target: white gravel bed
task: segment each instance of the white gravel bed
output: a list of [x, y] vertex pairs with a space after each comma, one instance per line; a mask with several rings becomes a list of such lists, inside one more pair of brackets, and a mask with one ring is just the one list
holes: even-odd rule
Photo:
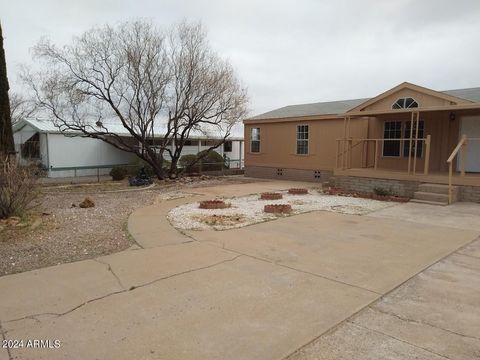
[[[309, 194], [301, 195], [292, 195], [285, 191], [280, 191], [283, 195], [283, 199], [275, 200], [260, 200], [260, 194], [231, 198], [220, 198], [230, 205], [227, 209], [200, 209], [198, 202], [191, 203], [179, 206], [171, 210], [167, 216], [168, 219], [174, 227], [185, 230], [206, 230], [210, 229], [223, 230], [237, 228], [286, 216], [318, 210], [322, 210], [348, 214], [363, 215], [381, 209], [395, 205], [397, 203], [379, 201], [375, 200], [322, 194], [314, 190], [310, 190]], [[263, 209], [265, 204], [290, 204], [293, 212], [289, 215], [280, 215], [265, 213]]]

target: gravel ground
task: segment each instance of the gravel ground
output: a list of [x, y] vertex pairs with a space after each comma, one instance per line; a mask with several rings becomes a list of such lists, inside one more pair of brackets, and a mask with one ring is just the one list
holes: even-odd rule
[[324, 195], [312, 189], [308, 195], [290, 195], [286, 191], [282, 192], [284, 199], [276, 200], [260, 200], [258, 194], [235, 198], [221, 198], [231, 206], [225, 209], [200, 209], [198, 203], [192, 203], [173, 208], [168, 215], [169, 221], [177, 228], [187, 230], [206, 230], [210, 229], [223, 230], [241, 227], [265, 221], [272, 220], [285, 215], [279, 215], [264, 213], [263, 209], [265, 204], [290, 204], [292, 208], [292, 214], [298, 214], [318, 210], [330, 211], [348, 214], [364, 215], [373, 211], [396, 205], [396, 203], [349, 197], [328, 195]]
[[[174, 183], [170, 182], [160, 184], [151, 189], [138, 191], [109, 192], [101, 191], [93, 185], [82, 192], [76, 187], [69, 193], [65, 187], [60, 191], [50, 188], [46, 189], [40, 200], [40, 205], [36, 211], [30, 215], [28, 226], [7, 227], [0, 231], [0, 275], [6, 275], [63, 263], [92, 258], [124, 250], [135, 244], [126, 231], [126, 224], [129, 214], [136, 208], [150, 205], [160, 195], [167, 197], [170, 192], [174, 197], [181, 193], [182, 189], [253, 181], [239, 177], [222, 177], [218, 178], [189, 179]], [[77, 206], [88, 195], [95, 203], [95, 207], [83, 209]], [[106, 185], [101, 185], [102, 191]]]

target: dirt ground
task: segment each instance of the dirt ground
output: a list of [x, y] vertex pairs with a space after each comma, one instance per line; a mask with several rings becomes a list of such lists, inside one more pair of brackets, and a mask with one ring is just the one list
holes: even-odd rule
[[[157, 195], [186, 188], [213, 186], [223, 184], [248, 182], [252, 180], [237, 176], [230, 177], [204, 178], [189, 178], [174, 182], [169, 181], [159, 183], [151, 189], [130, 191], [126, 184], [115, 182], [95, 184], [45, 186], [39, 202], [39, 206], [26, 217], [19, 226], [4, 226], [0, 233], [0, 276], [27, 271], [53, 265], [97, 257], [124, 250], [135, 244], [126, 231], [127, 218], [134, 209], [152, 204]], [[77, 205], [88, 196], [96, 203], [94, 208], [81, 208]]]

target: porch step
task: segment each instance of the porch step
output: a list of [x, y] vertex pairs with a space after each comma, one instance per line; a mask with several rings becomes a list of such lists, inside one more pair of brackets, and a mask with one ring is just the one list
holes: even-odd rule
[[[414, 194], [414, 199], [412, 199], [413, 202], [417, 202], [433, 204], [438, 205], [448, 205], [449, 189], [448, 185], [436, 184], [425, 183], [419, 185], [418, 190]], [[452, 202], [456, 202], [459, 197], [459, 190], [458, 186], [452, 186]]]
[[[418, 191], [423, 192], [433, 193], [442, 194], [448, 195], [448, 186], [449, 185], [424, 183], [419, 185], [418, 190]], [[452, 191], [454, 194], [459, 192], [459, 190], [458, 186], [452, 186]]]
[[416, 199], [411, 199], [410, 202], [423, 204], [434, 205], [440, 206], [444, 206], [448, 205], [448, 202], [442, 202], [432, 201]]
[[414, 199], [416, 200], [433, 201], [431, 202], [447, 203], [448, 205], [448, 196], [447, 194], [443, 194], [427, 192], [418, 191], [414, 193]]

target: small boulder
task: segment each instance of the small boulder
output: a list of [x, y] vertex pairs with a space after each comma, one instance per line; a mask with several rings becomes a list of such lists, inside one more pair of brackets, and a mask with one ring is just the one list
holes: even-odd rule
[[95, 206], [95, 204], [93, 200], [91, 198], [87, 197], [79, 204], [80, 209], [81, 208], [90, 208]]

